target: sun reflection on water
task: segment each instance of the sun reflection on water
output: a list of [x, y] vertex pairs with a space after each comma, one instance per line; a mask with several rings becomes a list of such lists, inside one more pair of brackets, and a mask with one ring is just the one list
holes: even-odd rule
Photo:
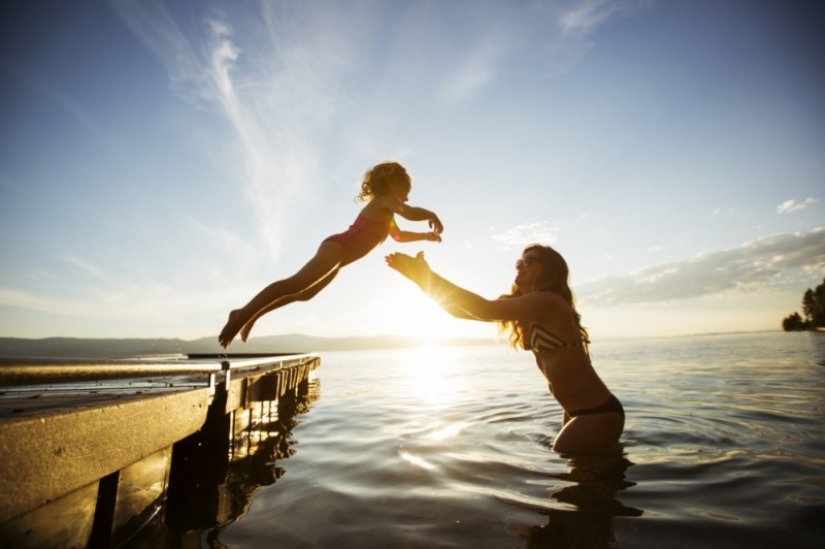
[[402, 371], [406, 374], [405, 383], [406, 392], [409, 397], [419, 399], [434, 408], [443, 408], [454, 402], [466, 383], [461, 371], [461, 364], [455, 349], [436, 346], [423, 346], [418, 348], [405, 349], [400, 356]]
[[399, 455], [402, 459], [415, 466], [431, 471], [436, 469], [435, 465], [432, 464], [420, 457], [405, 451], [400, 451]]
[[458, 422], [450, 424], [447, 424], [436, 429], [429, 433], [425, 438], [429, 440], [437, 441], [441, 441], [453, 438], [459, 434], [464, 428], [465, 424]]

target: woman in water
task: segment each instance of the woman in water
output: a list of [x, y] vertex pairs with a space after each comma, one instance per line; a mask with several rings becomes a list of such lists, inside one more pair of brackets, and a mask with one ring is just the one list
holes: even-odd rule
[[[295, 275], [269, 284], [241, 308], [230, 311], [228, 319], [218, 338], [221, 345], [226, 349], [238, 333], [245, 342], [256, 320], [266, 313], [295, 301], [307, 301], [316, 295], [332, 281], [342, 267], [361, 258], [385, 240], [388, 234], [400, 243], [424, 240], [440, 242], [443, 227], [437, 215], [423, 208], [406, 205], [411, 188], [411, 179], [403, 166], [395, 162], [384, 162], [376, 165], [366, 173], [361, 184], [361, 191], [356, 200], [367, 203], [360, 212], [356, 220], [347, 231], [326, 238], [320, 245], [315, 255]], [[431, 232], [412, 232], [400, 230], [395, 222], [395, 214], [411, 221], [428, 221]]]
[[561, 255], [549, 246], [531, 245], [525, 249], [516, 264], [516, 276], [511, 293], [492, 300], [485, 299], [448, 281], [431, 270], [421, 252], [415, 258], [399, 252], [386, 256], [387, 264], [414, 282], [431, 298], [450, 314], [458, 318], [497, 322], [501, 330], [508, 333], [511, 346], [532, 351], [538, 367], [547, 381], [551, 392], [563, 410], [563, 425], [554, 442], [553, 449], [564, 454], [601, 452], [617, 444], [624, 427], [624, 410], [617, 398], [609, 391], [592, 366], [589, 354], [589, 340], [587, 331], [581, 324], [568, 283], [568, 267]]

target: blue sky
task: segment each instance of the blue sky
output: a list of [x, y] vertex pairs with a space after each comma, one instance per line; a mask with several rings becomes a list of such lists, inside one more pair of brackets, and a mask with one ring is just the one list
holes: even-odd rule
[[825, 51], [820, 26], [825, 10], [820, 2], [711, 0], [425, 1], [197, 2], [32, 0], [6, 3], [2, 9], [0, 176], [0, 335], [15, 337], [216, 337], [230, 309], [240, 306], [267, 283], [291, 274], [313, 254], [323, 237], [348, 228], [360, 207], [353, 201], [360, 177], [375, 162], [392, 158], [405, 164], [414, 180], [409, 203], [437, 211], [445, 226], [443, 243], [386, 244], [342, 272], [333, 284], [311, 302], [291, 305], [260, 320], [254, 335], [293, 333], [334, 336], [392, 333], [494, 337], [494, 326], [451, 319], [382, 261], [386, 252], [423, 250], [438, 273], [492, 298], [509, 289], [520, 250], [532, 241], [552, 244], [567, 258], [580, 311], [594, 339], [779, 329], [782, 317], [800, 309], [801, 294], [825, 279]]

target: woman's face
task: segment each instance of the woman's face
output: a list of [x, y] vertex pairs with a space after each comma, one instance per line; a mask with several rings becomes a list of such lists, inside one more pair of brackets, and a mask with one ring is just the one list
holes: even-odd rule
[[539, 277], [543, 266], [537, 253], [533, 250], [526, 250], [516, 264], [517, 275], [516, 273], [515, 283], [522, 292], [529, 292], [533, 290], [533, 286]]

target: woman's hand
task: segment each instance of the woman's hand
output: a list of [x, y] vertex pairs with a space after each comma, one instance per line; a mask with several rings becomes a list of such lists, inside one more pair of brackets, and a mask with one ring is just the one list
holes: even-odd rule
[[424, 253], [419, 251], [415, 258], [400, 252], [395, 252], [384, 257], [387, 265], [399, 272], [409, 279], [415, 282], [420, 282], [431, 272], [429, 266], [424, 258]]

